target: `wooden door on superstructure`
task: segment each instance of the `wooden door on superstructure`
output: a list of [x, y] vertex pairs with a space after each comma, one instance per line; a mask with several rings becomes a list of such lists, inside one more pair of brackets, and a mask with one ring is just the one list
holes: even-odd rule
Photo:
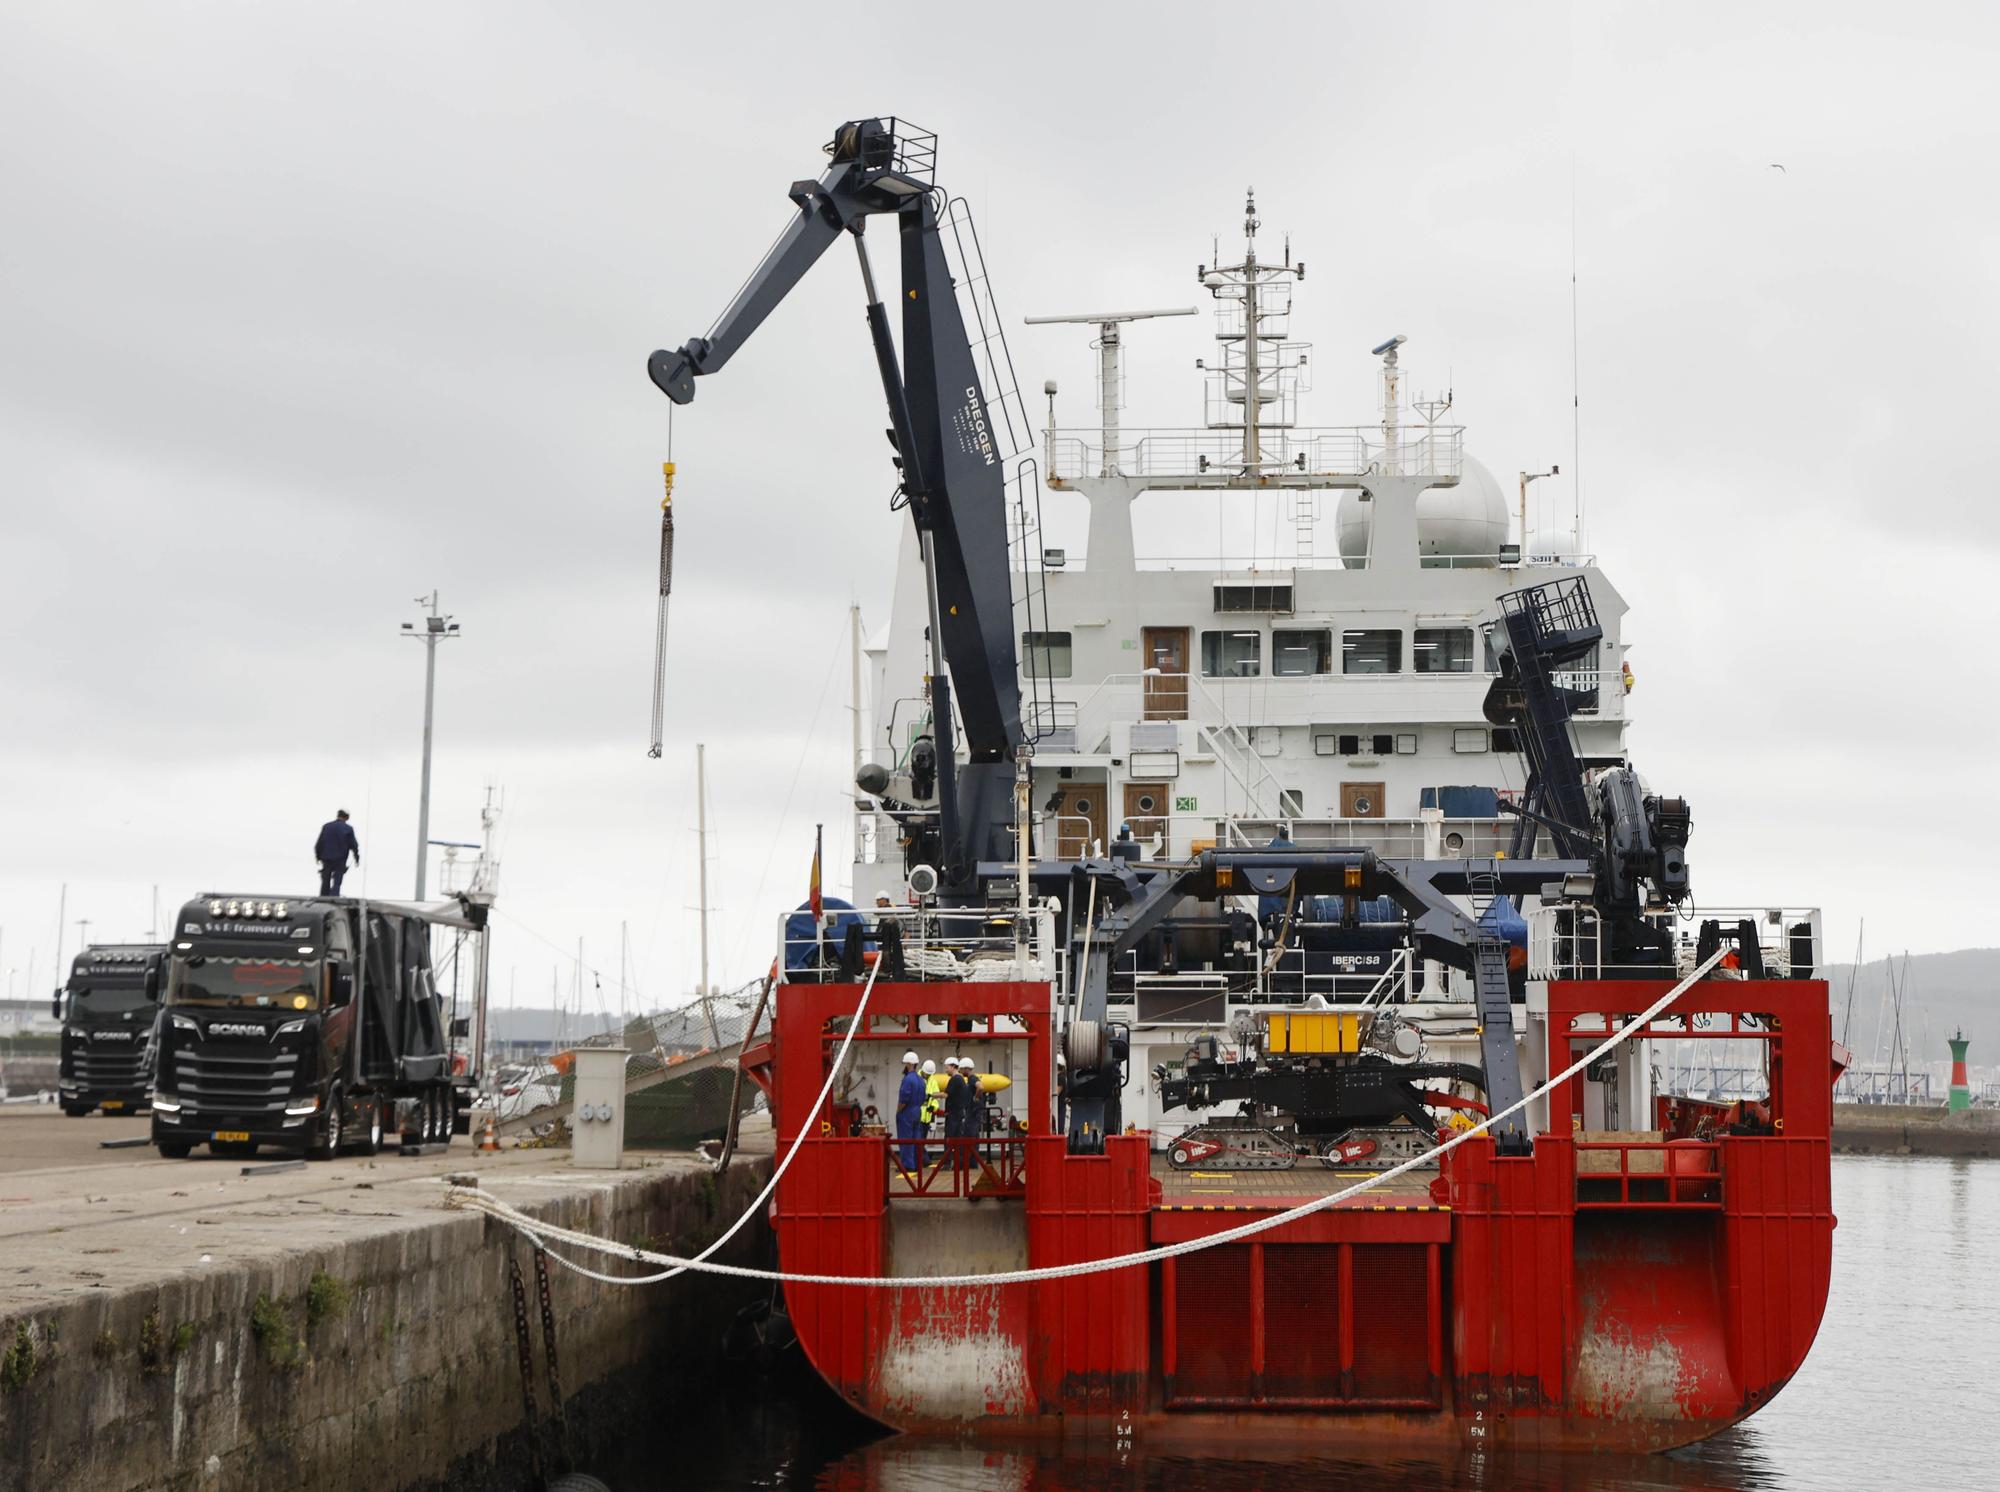
[[1062, 859], [1080, 858], [1090, 853], [1091, 844], [1101, 845], [1107, 841], [1107, 787], [1104, 783], [1069, 782], [1061, 785], [1056, 806], [1056, 857]]
[[1123, 788], [1124, 824], [1130, 826], [1134, 840], [1149, 841], [1156, 834], [1163, 836], [1163, 852], [1167, 849], [1164, 836], [1168, 835], [1169, 784], [1157, 782], [1127, 782]]
[[1143, 718], [1150, 720], [1184, 720], [1188, 715], [1189, 629], [1185, 627], [1145, 627], [1143, 631], [1143, 646], [1147, 672], [1144, 679]]

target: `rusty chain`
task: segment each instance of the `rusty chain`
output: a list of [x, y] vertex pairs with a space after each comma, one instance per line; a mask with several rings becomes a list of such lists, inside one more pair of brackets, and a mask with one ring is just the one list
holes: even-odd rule
[[533, 1384], [532, 1357], [525, 1288], [517, 1253], [510, 1253], [508, 1262], [512, 1289], [514, 1320], [520, 1370], [524, 1417], [534, 1486], [546, 1486]]
[[534, 1250], [545, 1350], [548, 1386], [552, 1404], [552, 1425], [556, 1468], [559, 1474], [568, 1469], [569, 1440], [564, 1399], [559, 1378], [556, 1324], [552, 1304], [547, 1250], [538, 1246]]

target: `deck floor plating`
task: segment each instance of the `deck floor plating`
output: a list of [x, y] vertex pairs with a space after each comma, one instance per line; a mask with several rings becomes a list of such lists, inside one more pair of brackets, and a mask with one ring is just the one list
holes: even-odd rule
[[[1315, 1199], [1356, 1184], [1377, 1173], [1348, 1168], [1332, 1169], [1307, 1160], [1289, 1170], [1232, 1172], [1198, 1169], [1183, 1171], [1171, 1167], [1163, 1153], [1151, 1157], [1151, 1173], [1162, 1189], [1161, 1207], [1238, 1206], [1270, 1211]], [[1428, 1187], [1438, 1172], [1424, 1168], [1393, 1178], [1335, 1206], [1341, 1209], [1434, 1206]]]

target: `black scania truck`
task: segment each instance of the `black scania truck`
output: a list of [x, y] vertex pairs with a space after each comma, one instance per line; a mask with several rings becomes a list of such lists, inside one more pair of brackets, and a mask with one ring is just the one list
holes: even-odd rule
[[163, 945], [131, 944], [91, 944], [75, 957], [68, 981], [55, 995], [53, 1015], [62, 1025], [57, 1097], [64, 1114], [79, 1118], [100, 1107], [110, 1114], [144, 1109], [151, 1084], [152, 1041], [166, 953]]
[[476, 1048], [453, 1047], [472, 1025], [440, 991], [432, 966], [432, 929], [455, 928], [481, 946], [475, 973], [483, 977], [485, 907], [469, 900], [423, 905], [330, 898], [251, 897], [231, 894], [200, 896], [181, 909], [169, 951], [157, 1048], [151, 1137], [163, 1156], [177, 1159], [204, 1143], [216, 1154], [248, 1155], [261, 1144], [323, 1160], [341, 1152], [373, 1154], [392, 1131], [405, 1143], [448, 1143], [477, 1078]]

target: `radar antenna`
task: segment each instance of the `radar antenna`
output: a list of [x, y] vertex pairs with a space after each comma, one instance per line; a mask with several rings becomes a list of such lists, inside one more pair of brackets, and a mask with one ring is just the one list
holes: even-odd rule
[[1094, 345], [1100, 356], [1101, 459], [1099, 476], [1119, 476], [1118, 453], [1122, 399], [1121, 324], [1144, 319], [1196, 315], [1198, 307], [1185, 307], [1118, 312], [1026, 317], [1024, 323], [1030, 325], [1055, 324], [1089, 324], [1098, 326], [1099, 336]]

